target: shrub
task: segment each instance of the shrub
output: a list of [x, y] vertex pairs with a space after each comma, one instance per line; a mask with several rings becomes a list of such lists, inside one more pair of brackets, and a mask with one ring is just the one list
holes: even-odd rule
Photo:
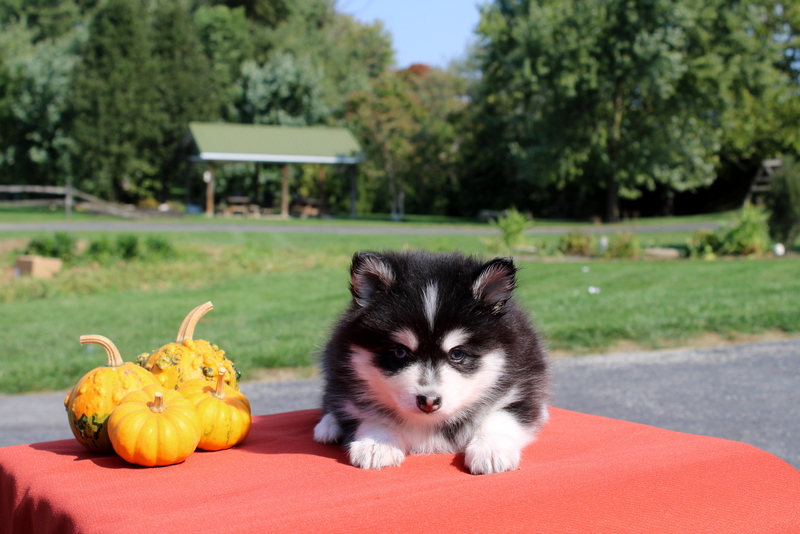
[[138, 237], [133, 234], [121, 234], [117, 237], [115, 251], [118, 256], [124, 260], [130, 260], [139, 258], [141, 255], [140, 245]]
[[65, 233], [57, 233], [51, 237], [44, 237], [31, 240], [22, 253], [61, 258], [64, 262], [96, 262], [102, 265], [107, 265], [117, 260], [129, 261], [142, 260], [172, 260], [178, 257], [178, 252], [172, 243], [163, 237], [152, 235], [143, 240], [133, 234], [121, 234], [113, 241], [104, 235], [89, 242], [82, 254], [78, 252], [75, 238]]
[[524, 232], [532, 223], [531, 218], [512, 207], [504, 212], [496, 221], [490, 221], [491, 225], [498, 228], [501, 233], [501, 239], [506, 248], [511, 249], [522, 244], [524, 237]]
[[641, 253], [641, 244], [639, 240], [633, 232], [624, 232], [612, 235], [605, 255], [610, 258], [633, 259], [639, 257]]
[[557, 249], [564, 254], [571, 255], [591, 256], [595, 254], [596, 246], [595, 238], [590, 234], [574, 231], [562, 235], [559, 239]]
[[770, 236], [776, 241], [784, 243], [788, 249], [792, 247], [800, 232], [800, 162], [790, 156], [783, 156], [782, 165], [774, 174], [771, 181], [771, 190], [769, 198], [769, 203], [771, 214], [768, 221]]
[[752, 255], [762, 255], [769, 250], [770, 242], [767, 222], [770, 216], [769, 212], [765, 208], [748, 203], [746, 203], [738, 217], [737, 223], [723, 235], [722, 252], [729, 254]]
[[115, 255], [114, 247], [111, 242], [105, 235], [99, 238], [90, 242], [85, 253], [88, 259], [95, 261], [101, 264], [107, 264], [111, 262]]
[[159, 202], [155, 199], [151, 197], [145, 197], [147, 198], [140, 199], [137, 203], [137, 207], [143, 209], [147, 209], [154, 210], [158, 208]]
[[730, 229], [713, 232], [706, 230], [698, 231], [693, 238], [686, 241], [687, 256], [695, 258], [712, 259], [721, 254], [752, 255], [762, 255], [768, 251], [770, 246], [767, 220], [771, 216], [765, 208], [747, 203], [740, 213], [735, 224]]
[[693, 237], [686, 239], [686, 255], [691, 258], [697, 258], [710, 260], [716, 258], [718, 254], [722, 253], [722, 240], [719, 233], [708, 230], [698, 230]]
[[46, 237], [31, 239], [23, 253], [27, 254], [44, 256], [48, 257], [59, 258], [63, 261], [69, 262], [76, 258], [76, 242], [74, 238], [68, 234], [64, 233], [56, 233], [53, 237]]
[[149, 236], [145, 242], [145, 249], [146, 247], [148, 257], [158, 259], [166, 259], [173, 258], [177, 255], [175, 249], [171, 242], [159, 236]]

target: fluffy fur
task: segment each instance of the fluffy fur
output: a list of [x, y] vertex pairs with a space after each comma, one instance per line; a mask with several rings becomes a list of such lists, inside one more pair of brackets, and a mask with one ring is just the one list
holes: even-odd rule
[[321, 443], [339, 442], [347, 448], [351, 464], [365, 469], [400, 465], [407, 454], [464, 453], [466, 469], [475, 474], [495, 473], [517, 468], [522, 448], [532, 441], [547, 419], [547, 367], [541, 342], [523, 311], [513, 301], [516, 268], [510, 259], [496, 259], [486, 262], [459, 254], [362, 252], [354, 256], [351, 268], [351, 302], [334, 328], [321, 360], [326, 382], [323, 399], [323, 416], [313, 435]]

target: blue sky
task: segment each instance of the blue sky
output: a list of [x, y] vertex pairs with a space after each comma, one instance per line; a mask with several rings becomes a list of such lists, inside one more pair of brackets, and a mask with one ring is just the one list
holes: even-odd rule
[[336, 4], [339, 11], [352, 15], [362, 22], [371, 22], [377, 19], [383, 21], [385, 28], [391, 33], [398, 67], [404, 68], [413, 63], [424, 63], [439, 67], [446, 67], [451, 60], [463, 57], [468, 45], [474, 38], [473, 31], [479, 20], [478, 5], [484, 3], [477, 0], [338, 0]]

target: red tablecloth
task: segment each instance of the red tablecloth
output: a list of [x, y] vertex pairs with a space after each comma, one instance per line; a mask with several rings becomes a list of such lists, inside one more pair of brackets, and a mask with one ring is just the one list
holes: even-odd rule
[[800, 533], [800, 472], [771, 454], [741, 443], [674, 432], [631, 423], [552, 408], [552, 417], [539, 439], [525, 450], [520, 470], [481, 477], [467, 474], [460, 455], [410, 456], [401, 467], [368, 472], [349, 466], [342, 448], [313, 443], [312, 430], [319, 416], [316, 410], [255, 417], [252, 432], [243, 445], [227, 451], [194, 453], [182, 464], [160, 468], [133, 467], [117, 457], [90, 454], [74, 440], [0, 448], [0, 532], [105, 533], [121, 534], [207, 532], [212, 533], [400, 532], [404, 534], [446, 532], [673, 533], [721, 532], [730, 533]]

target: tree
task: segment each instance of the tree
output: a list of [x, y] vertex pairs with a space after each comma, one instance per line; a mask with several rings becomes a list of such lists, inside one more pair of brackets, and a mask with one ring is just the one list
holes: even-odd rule
[[72, 82], [75, 119], [72, 131], [77, 146], [74, 156], [74, 164], [77, 172], [76, 185], [82, 189], [116, 199], [134, 200], [158, 190], [160, 185], [158, 154], [164, 141], [162, 126], [166, 122], [157, 84], [159, 70], [153, 55], [147, 13], [139, 0], [108, 0], [97, 12], [89, 28], [90, 34], [82, 53], [82, 62], [74, 69]]
[[307, 51], [318, 60], [322, 68], [323, 76], [321, 87], [323, 94], [323, 101], [333, 114], [341, 117], [345, 98], [351, 91], [369, 90], [371, 81], [386, 72], [394, 61], [394, 53], [390, 36], [380, 21], [364, 24], [345, 14], [334, 13], [327, 24], [322, 29], [323, 35], [320, 43], [315, 49]]
[[720, 156], [737, 167], [747, 167], [752, 177], [763, 160], [783, 153], [800, 154], [800, 130], [796, 127], [800, 119], [800, 101], [797, 97], [800, 78], [800, 6], [795, 3], [782, 4], [767, 0], [752, 0], [734, 10], [735, 16], [719, 17], [715, 29], [697, 39], [703, 47], [715, 48], [733, 71], [727, 90], [721, 95], [725, 105], [719, 117], [723, 135]]
[[453, 72], [432, 68], [426, 65], [417, 64], [398, 72], [387, 72], [372, 82], [370, 91], [351, 91], [346, 107], [346, 118], [367, 154], [367, 160], [361, 167], [364, 176], [360, 206], [372, 210], [389, 209], [393, 220], [401, 220], [406, 212], [419, 213], [451, 214], [457, 209], [456, 194], [459, 190], [458, 168], [461, 133], [460, 118], [466, 105], [464, 100], [465, 80]]
[[415, 64], [406, 69], [399, 71], [398, 75], [419, 102], [420, 108], [418, 129], [411, 140], [414, 148], [408, 167], [409, 171], [404, 181], [408, 186], [408, 212], [444, 215], [455, 213], [458, 208], [455, 199], [461, 193], [459, 180], [460, 150], [464, 131], [462, 118], [467, 105], [464, 99], [466, 92], [466, 80], [456, 72], [435, 68], [421, 64]]
[[171, 193], [170, 189], [186, 165], [185, 154], [180, 149], [189, 121], [206, 121], [218, 118], [220, 110], [219, 95], [209, 60], [203, 53], [196, 27], [188, 10], [173, 0], [158, 0], [153, 13], [153, 53], [158, 76], [153, 82], [159, 94], [159, 103], [164, 121], [160, 126], [162, 141], [158, 148], [157, 161], [159, 166], [157, 171], [161, 181], [159, 189], [150, 192], [162, 201], [169, 200]]
[[783, 156], [781, 168], [777, 169], [771, 180], [771, 190], [768, 195], [767, 202], [769, 208], [769, 226], [771, 237], [777, 241], [785, 244], [787, 249], [791, 249], [800, 234], [800, 162], [792, 156]]
[[0, 3], [0, 21], [3, 25], [21, 23], [32, 32], [31, 39], [33, 43], [48, 39], [52, 39], [61, 37], [72, 32], [77, 24], [81, 22], [81, 12], [90, 8], [89, 2], [68, 0], [5, 0]]
[[285, 0], [224, 0], [224, 4], [231, 9], [240, 7], [244, 8], [247, 17], [269, 27], [274, 27], [286, 19], [289, 14], [289, 9]]
[[606, 219], [618, 220], [620, 196], [634, 198], [659, 184], [674, 192], [691, 189], [712, 183], [724, 134], [725, 116], [733, 111], [743, 80], [762, 91], [775, 83], [771, 73], [779, 56], [777, 44], [763, 37], [763, 28], [752, 2], [745, 5], [695, 0], [606, 0], [594, 2], [574, 2], [566, 0], [498, 0], [483, 9], [478, 32], [484, 40], [477, 54], [482, 76], [475, 102], [487, 111], [483, 116], [500, 115], [502, 126], [491, 120], [483, 127], [497, 130], [500, 146], [493, 149], [514, 158], [513, 173], [540, 188], [552, 183], [561, 188], [578, 181], [606, 190]]
[[231, 118], [226, 115], [240, 92], [237, 83], [241, 73], [242, 63], [253, 58], [254, 45], [243, 7], [233, 9], [220, 5], [211, 7], [200, 7], [193, 16], [204, 53], [210, 62], [213, 73], [214, 85], [211, 91], [216, 92], [220, 105], [220, 113], [225, 118]]
[[75, 49], [83, 36], [75, 33], [35, 42], [38, 32], [27, 29], [25, 23], [6, 24], [0, 34], [0, 90], [0, 144], [4, 148], [0, 154], [0, 175], [5, 182], [18, 184], [63, 185], [71, 174], [68, 155], [73, 142], [69, 134], [68, 96], [72, 71], [78, 59]]
[[235, 103], [238, 122], [247, 123], [300, 126], [320, 124], [327, 116], [328, 110], [321, 102], [321, 93], [320, 88], [321, 72], [308, 57], [296, 58], [292, 53], [276, 52], [266, 64], [260, 66], [254, 61], [247, 61], [242, 65], [241, 72], [239, 97]]
[[259, 59], [259, 63], [266, 63], [275, 52], [288, 52], [299, 58], [303, 57], [312, 58], [321, 71], [322, 77], [320, 83], [323, 103], [337, 119], [342, 117], [347, 94], [355, 90], [370, 90], [370, 82], [387, 70], [393, 61], [394, 53], [392, 49], [391, 38], [380, 22], [364, 24], [347, 15], [336, 12], [332, 0], [296, 0], [290, 4], [290, 13], [286, 20], [273, 30], [264, 30], [261, 38], [263, 59]]
[[388, 187], [390, 211], [392, 220], [399, 221], [405, 216], [406, 177], [410, 168], [414, 147], [412, 140], [419, 130], [420, 121], [423, 111], [419, 101], [408, 88], [401, 78], [393, 73], [385, 73], [374, 81], [372, 91], [352, 91], [346, 105], [347, 119], [367, 154], [367, 162], [362, 166], [362, 170], [372, 182], [379, 182], [384, 177]]

